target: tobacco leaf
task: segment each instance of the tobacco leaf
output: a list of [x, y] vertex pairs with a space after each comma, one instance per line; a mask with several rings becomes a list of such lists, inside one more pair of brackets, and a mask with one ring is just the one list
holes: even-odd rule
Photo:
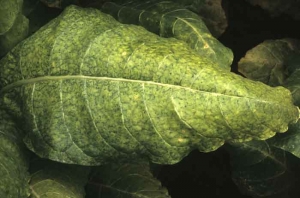
[[[297, 157], [300, 158], [300, 122], [298, 121], [297, 123], [290, 126], [288, 132], [284, 134], [279, 134], [276, 136], [270, 139], [270, 141], [272, 145], [278, 148], [280, 148], [291, 153]], [[299, 54], [295, 54], [292, 56], [290, 58], [287, 65], [288, 76], [289, 76], [283, 85], [291, 91], [294, 100], [294, 104], [298, 106], [300, 106], [300, 52]]]
[[[299, 107], [300, 105], [300, 44], [299, 40], [293, 39], [281, 39], [279, 40], [269, 40], [262, 43], [247, 52], [246, 56], [239, 63], [239, 71], [251, 79], [261, 81], [269, 85], [276, 86], [280, 85], [285, 87], [291, 91], [293, 99], [293, 103]], [[299, 122], [292, 125], [286, 134], [278, 134], [269, 140], [272, 146], [285, 150], [300, 158], [300, 144], [298, 144], [300, 137]]]
[[[287, 165], [289, 161], [286, 157], [290, 153], [299, 158], [300, 158], [300, 124], [299, 121], [295, 124], [291, 124], [287, 132], [283, 134], [279, 134], [265, 141], [253, 141], [246, 143], [232, 144], [230, 149], [234, 156], [231, 162], [243, 164], [240, 166], [233, 166], [233, 178], [236, 183], [243, 192], [254, 197], [290, 197], [289, 192], [292, 188], [296, 189], [295, 178], [294, 174], [298, 174], [293, 169]], [[293, 97], [293, 101], [295, 105], [299, 106], [300, 102], [300, 95], [299, 91], [300, 79], [300, 64], [299, 41], [294, 39], [283, 39], [279, 40], [272, 40], [266, 41], [249, 51], [244, 59], [240, 63], [242, 73], [249, 78], [262, 81], [273, 86], [283, 86], [287, 88], [291, 91]]]
[[288, 39], [267, 40], [248, 51], [245, 56], [239, 61], [238, 66], [238, 71], [248, 78], [258, 81], [260, 81], [271, 86], [275, 86], [282, 85], [288, 76], [288, 74], [286, 71], [286, 66], [287, 66], [291, 56], [299, 51], [300, 47], [300, 42], [295, 39], [290, 39], [286, 38]]
[[163, 38], [151, 33], [139, 26], [121, 24], [108, 15], [92, 8], [86, 9], [70, 6], [57, 18], [53, 20], [30, 37], [22, 42], [0, 61], [0, 95], [8, 95], [12, 102], [6, 103], [7, 107], [17, 99], [23, 119], [26, 124], [22, 126], [27, 133], [24, 140], [28, 148], [42, 157], [66, 163], [74, 163], [84, 165], [96, 165], [140, 157], [147, 158], [157, 164], [173, 164], [179, 161], [191, 151], [196, 148], [204, 152], [212, 151], [220, 147], [226, 141], [241, 142], [253, 139], [266, 139], [274, 136], [276, 132], [285, 132], [289, 124], [297, 121], [299, 117], [299, 108], [293, 105], [291, 93], [283, 87], [272, 88], [259, 82], [252, 81], [222, 69], [207, 57], [201, 57], [185, 43], [174, 38]]
[[9, 1], [5, 0], [1, 0], [0, 3], [1, 4], [0, 11], [0, 35], [2, 35], [9, 31], [12, 27], [20, 13], [22, 8], [22, 5], [23, 1], [21, 0], [11, 0]]
[[279, 149], [275, 147], [271, 144], [267, 141], [253, 141], [241, 143], [237, 143], [229, 144], [226, 147], [231, 154], [232, 170], [232, 179], [243, 193], [251, 196], [252, 197], [288, 197], [289, 190], [294, 184], [295, 178], [293, 177], [293, 173], [287, 162], [289, 158], [285, 155], [288, 154], [283, 150]]
[[258, 6], [259, 6], [263, 9], [268, 11], [269, 12], [271, 16], [275, 17], [284, 14], [290, 15], [292, 17], [297, 20], [300, 20], [300, 15], [299, 11], [300, 5], [299, 1], [291, 0], [275, 0], [277, 1], [271, 0], [245, 0], [247, 1], [253, 5]]
[[77, 4], [78, 2], [78, 0], [39, 0], [42, 2], [47, 6], [50, 7], [57, 8], [61, 9], [66, 7], [72, 4]]
[[22, 10], [23, 0], [0, 0], [0, 6], [1, 4], [0, 11], [0, 57], [2, 57], [17, 44], [24, 39], [25, 39], [28, 33], [29, 22], [27, 18], [23, 15], [22, 14]]
[[147, 198], [171, 198], [168, 194], [168, 190], [166, 188], [162, 187], [160, 181], [155, 178], [150, 171], [150, 167], [148, 162], [138, 161], [139, 162], [134, 162], [118, 164], [115, 163], [113, 164], [101, 166], [94, 168], [92, 175], [87, 185], [87, 198], [97, 195], [102, 198], [120, 197], [121, 198], [125, 197], [136, 198], [142, 197]]
[[10, 50], [18, 43], [20, 42], [27, 37], [28, 33], [29, 23], [28, 19], [23, 15], [19, 15], [16, 20], [15, 23], [11, 29], [3, 35], [0, 36], [0, 47], [1, 45], [0, 52], [0, 56], [2, 56], [4, 55]]
[[29, 177], [28, 169], [29, 163], [29, 155], [28, 151], [26, 147], [22, 141], [23, 134], [21, 130], [17, 126], [14, 121], [12, 117], [4, 110], [2, 101], [1, 100], [0, 109], [0, 179], [0, 197], [11, 198], [19, 197], [20, 198], [27, 198], [30, 192], [28, 183]]
[[163, 37], [173, 37], [185, 42], [201, 56], [206, 56], [210, 59], [215, 62], [221, 67], [229, 70], [233, 59], [233, 54], [231, 50], [223, 45], [214, 37], [213, 37], [200, 16], [178, 4], [171, 1], [153, 0], [149, 1], [132, 1], [122, 4], [118, 4], [111, 2], [104, 3], [101, 10], [112, 15], [119, 21], [126, 24], [134, 24], [143, 26], [148, 30], [157, 34]]
[[172, 0], [175, 2], [179, 4], [184, 5], [184, 7], [198, 14], [205, 23], [207, 27], [213, 36], [217, 38], [224, 33], [228, 25], [228, 24], [225, 12], [226, 8], [227, 7], [223, 8], [222, 5], [222, 0]]
[[287, 63], [287, 69], [288, 77], [284, 83], [283, 82], [283, 86], [290, 90], [292, 94], [293, 100], [294, 98], [294, 103], [296, 106], [300, 106], [300, 53], [298, 50], [298, 53], [296, 53], [291, 56], [290, 57], [288, 62]]
[[31, 179], [30, 180], [31, 197], [34, 198], [47, 197], [64, 198], [68, 197], [73, 198], [85, 198], [85, 190], [84, 188], [87, 183], [88, 179], [88, 175], [90, 171], [90, 167], [86, 167], [77, 165], [64, 164], [55, 162], [48, 160], [35, 158], [31, 161], [30, 166]]

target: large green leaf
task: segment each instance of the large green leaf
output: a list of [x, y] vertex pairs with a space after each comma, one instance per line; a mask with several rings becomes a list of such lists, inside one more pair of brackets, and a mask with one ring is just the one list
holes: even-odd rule
[[149, 32], [140, 26], [120, 24], [111, 17], [95, 9], [82, 9], [71, 5], [57, 18], [53, 20], [15, 48], [0, 63], [0, 84], [3, 88], [0, 94], [9, 94], [12, 99], [17, 97], [26, 123], [23, 127], [28, 131], [25, 140], [28, 147], [40, 156], [63, 162], [90, 165], [101, 164], [128, 158], [147, 157], [153, 162], [161, 164], [172, 164], [178, 162], [193, 149], [197, 148], [201, 151], [207, 152], [217, 149], [227, 140], [236, 141], [248, 141], [252, 139], [265, 139], [273, 136], [277, 132], [286, 132], [288, 124], [296, 122], [299, 117], [299, 109], [293, 105], [290, 92], [282, 87], [273, 88], [259, 82], [255, 82], [226, 71], [210, 61], [207, 57], [201, 57], [185, 43], [173, 38], [163, 38]]
[[31, 177], [30, 181], [31, 197], [34, 198], [48, 197], [51, 198], [85, 198], [85, 190], [84, 188], [87, 183], [88, 175], [90, 171], [89, 167], [80, 166], [76, 165], [68, 165], [41, 159], [35, 159], [31, 162], [30, 167]]
[[149, 162], [136, 162], [117, 164], [106, 165], [95, 168], [93, 175], [88, 183], [87, 188], [87, 198], [93, 198], [97, 195], [102, 198], [111, 198], [115, 197], [122, 198], [141, 198], [139, 197], [148, 198], [170, 198], [167, 189], [162, 187], [160, 182], [154, 177], [150, 171]]
[[105, 3], [102, 7], [102, 11], [110, 14], [122, 23], [135, 24], [143, 26], [148, 30], [157, 34], [163, 37], [174, 37], [185, 42], [201, 56], [207, 57], [216, 63], [221, 67], [229, 70], [233, 59], [232, 51], [224, 46], [215, 38], [211, 34], [202, 20], [198, 15], [178, 4], [171, 1], [155, 0], [144, 2], [146, 1], [132, 1], [123, 5], [119, 5], [112, 2]]
[[28, 167], [28, 151], [25, 146], [22, 140], [23, 135], [20, 129], [17, 127], [12, 118], [3, 108], [1, 100], [0, 109], [0, 179], [0, 197], [11, 198], [24, 198], [28, 197], [29, 193], [29, 187], [28, 182], [29, 178]]

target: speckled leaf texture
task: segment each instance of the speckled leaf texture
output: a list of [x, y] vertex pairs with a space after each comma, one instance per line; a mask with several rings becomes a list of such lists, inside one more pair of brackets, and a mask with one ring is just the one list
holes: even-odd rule
[[233, 59], [233, 54], [231, 50], [223, 45], [214, 37], [210, 33], [202, 19], [198, 15], [182, 6], [171, 1], [154, 0], [146, 1], [135, 0], [121, 5], [111, 2], [104, 3], [101, 10], [112, 15], [119, 21], [122, 23], [140, 25], [152, 32], [158, 34], [163, 37], [173, 37], [186, 42], [193, 49], [202, 57], [207, 57], [212, 61], [213, 61], [221, 67], [229, 70]]
[[100, 198], [110, 198], [114, 197], [123, 198], [141, 198], [139, 197], [148, 198], [171, 198], [168, 194], [168, 190], [161, 185], [160, 181], [155, 178], [150, 171], [149, 163], [141, 161], [139, 162], [134, 162], [118, 164], [113, 164], [95, 167], [91, 177], [86, 188], [87, 190], [87, 194], [86, 198], [94, 198], [96, 194]]
[[297, 121], [299, 117], [299, 110], [292, 102], [291, 93], [283, 87], [272, 88], [259, 82], [255, 82], [229, 72], [212, 63], [207, 57], [201, 57], [184, 42], [173, 38], [163, 38], [151, 33], [139, 26], [121, 24], [110, 16], [92, 8], [86, 9], [70, 6], [63, 13], [20, 44], [0, 61], [0, 77], [1, 95], [7, 94], [12, 100], [16, 97], [26, 123], [23, 128], [27, 131], [25, 142], [28, 148], [42, 157], [62, 162], [86, 165], [97, 165], [119, 160], [143, 157], [159, 164], [173, 164], [178, 162], [192, 150], [196, 148], [204, 152], [212, 151], [223, 145], [227, 139], [236, 142], [270, 138], [277, 132], [285, 132], [289, 124]]
[[31, 162], [30, 167], [31, 177], [30, 184], [31, 194], [31, 198], [40, 198], [44, 197], [55, 198], [85, 198], [85, 190], [84, 188], [87, 183], [88, 175], [90, 171], [90, 167], [80, 166], [76, 165], [64, 164], [59, 163], [48, 160], [36, 159]]
[[28, 150], [26, 150], [26, 147], [22, 141], [22, 137], [23, 135], [19, 128], [17, 127], [12, 118], [2, 107], [2, 102], [0, 107], [0, 197], [7, 198], [27, 198], [30, 192], [28, 183], [29, 179], [28, 166], [29, 166], [28, 161]]

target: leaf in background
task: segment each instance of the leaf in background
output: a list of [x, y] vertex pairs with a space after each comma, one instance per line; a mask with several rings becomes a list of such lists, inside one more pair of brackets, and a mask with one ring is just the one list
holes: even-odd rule
[[21, 0], [0, 0], [0, 6], [1, 4], [0, 11], [0, 35], [2, 35], [8, 32], [13, 26], [15, 22], [21, 11], [23, 1]]
[[300, 106], [300, 52], [299, 52], [290, 57], [290, 58], [287, 64], [288, 76], [288, 77], [284, 83], [283, 86], [287, 88], [291, 91], [294, 102], [295, 105]]
[[37, 8], [37, 6], [41, 3], [40, 0], [23, 0], [22, 12], [25, 17], [26, 15], [26, 17]]
[[121, 198], [141, 198], [139, 197], [148, 198], [170, 198], [167, 189], [162, 187], [160, 181], [153, 177], [152, 173], [150, 171], [149, 163], [140, 161], [140, 162], [131, 163], [115, 164], [106, 165], [98, 167], [94, 169], [95, 171], [87, 186], [87, 198], [112, 198], [116, 197]]
[[280, 134], [270, 139], [269, 141], [272, 146], [279, 148], [285, 151], [287, 151], [291, 153], [297, 157], [300, 158], [300, 143], [299, 145], [300, 139], [300, 122], [297, 122], [297, 123], [290, 126], [288, 132], [284, 134]]
[[29, 178], [28, 167], [28, 151], [22, 141], [23, 134], [18, 128], [11, 117], [7, 113], [2, 107], [3, 107], [1, 102], [0, 109], [0, 179], [0, 197], [7, 198], [27, 198], [29, 194], [29, 189], [28, 182]]
[[[299, 41], [290, 39], [282, 39], [284, 40], [266, 41], [248, 52], [245, 59], [239, 62], [245, 63], [240, 65], [244, 73], [243, 74], [252, 79], [263, 81], [274, 86], [280, 85], [284, 86], [290, 90], [294, 100], [294, 104], [299, 105], [300, 101], [299, 93], [300, 77], [299, 71], [300, 65]], [[268, 172], [272, 171], [276, 174], [281, 171], [272, 170], [275, 166], [269, 165], [269, 161], [260, 161], [260, 169], [253, 169], [257, 166], [249, 165], [248, 169], [244, 169], [241, 173], [237, 172], [241, 168], [234, 168], [233, 172], [239, 176], [234, 175], [233, 177], [238, 177], [238, 180], [235, 179], [238, 186], [244, 189], [244, 191], [253, 196], [260, 197], [266, 196], [277, 197], [289, 197], [288, 193], [289, 189], [286, 185], [294, 185], [289, 177], [285, 178], [286, 172], [282, 171], [282, 175], [278, 174], [279, 175], [273, 178], [270, 175], [269, 180], [257, 180], [254, 176], [264, 174], [263, 168]], [[265, 141], [253, 141], [247, 144], [242, 144], [234, 149], [232, 146], [234, 152], [238, 153], [241, 147], [243, 152], [237, 157], [233, 159], [244, 163], [248, 160], [243, 158], [249, 158], [250, 162], [255, 161], [258, 155], [254, 154], [252, 149], [262, 150], [266, 157], [274, 158], [274, 165], [276, 160], [284, 162], [284, 159], [280, 160], [277, 156], [278, 153], [282, 155], [286, 154], [285, 150], [300, 158], [300, 123], [290, 125], [287, 133], [281, 134], [277, 134], [276, 136]], [[248, 157], [247, 153], [253, 153], [253, 156]], [[261, 78], [265, 74], [270, 78]], [[261, 60], [268, 60], [268, 62], [264, 62]], [[278, 193], [282, 190], [282, 194]], [[251, 144], [250, 148], [248, 144]]]
[[299, 1], [291, 0], [249, 0], [245, 0], [247, 1], [253, 5], [257, 5], [266, 10], [270, 13], [271, 16], [278, 16], [284, 14], [286, 14], [292, 16], [294, 19], [299, 20], [300, 20], [300, 11], [299, 13], [300, 6]]
[[[291, 125], [288, 131], [288, 133], [278, 135], [270, 139], [270, 141], [272, 145], [278, 148], [280, 148], [291, 153], [297, 157], [300, 158], [300, 123], [299, 121], [295, 124]], [[300, 106], [300, 53], [296, 54], [290, 58], [290, 61], [288, 61], [287, 68], [289, 75], [289, 76], [283, 85], [291, 91], [294, 100], [294, 104], [298, 106]]]
[[15, 23], [11, 29], [3, 35], [0, 36], [0, 57], [4, 55], [10, 50], [17, 44], [21, 41], [27, 37], [28, 33], [29, 22], [27, 18], [25, 16], [21, 15], [19, 15], [15, 21]]
[[300, 49], [300, 41], [293, 39], [282, 39], [278, 40], [267, 40], [253, 48], [247, 52], [245, 57], [240, 60], [238, 64], [238, 71], [248, 78], [253, 80], [260, 81], [271, 86], [277, 86], [283, 84], [287, 77], [286, 69], [286, 65], [290, 57], [291, 56]]
[[200, 17], [196, 14], [180, 5], [170, 1], [161, 1], [154, 0], [146, 2], [140, 1], [132, 1], [123, 5], [119, 5], [115, 3], [111, 2], [104, 3], [101, 10], [112, 15], [119, 21], [126, 24], [135, 24], [140, 25], [152, 32], [158, 34], [163, 37], [172, 37], [184, 41], [202, 57], [207, 57], [212, 61], [216, 63], [221, 67], [229, 70], [233, 59], [233, 55], [231, 50], [220, 43], [217, 39], [213, 37]]
[[264, 197], [268, 196], [273, 197], [283, 197], [288, 198], [289, 188], [293, 185], [294, 179], [292, 173], [287, 165], [287, 157], [285, 151], [272, 146], [266, 141], [249, 141], [251, 142], [228, 144], [226, 148], [228, 149], [231, 155], [232, 171], [232, 176], [233, 180], [236, 184], [239, 187], [240, 191], [253, 197]]
[[29, 25], [28, 19], [24, 16], [22, 14], [22, 7], [23, 1], [21, 0], [0, 0], [0, 6], [1, 4], [0, 11], [0, 57], [4, 55], [10, 50], [18, 43], [23, 40], [27, 36], [28, 32], [28, 23]]
[[288, 124], [296, 122], [299, 117], [299, 109], [293, 105], [290, 92], [283, 87], [274, 88], [244, 78], [224, 70], [211, 62], [207, 57], [201, 57], [185, 43], [173, 38], [163, 38], [147, 31], [139, 26], [120, 24], [111, 17], [95, 9], [86, 9], [70, 6], [59, 16], [23, 42], [0, 61], [0, 84], [3, 88], [0, 94], [12, 93], [19, 99], [26, 125], [23, 125], [27, 132], [25, 142], [30, 149], [42, 157], [66, 163], [75, 163], [85, 165], [95, 165], [140, 157], [149, 158], [152, 162], [160, 164], [173, 164], [179, 161], [195, 148], [205, 152], [213, 151], [221, 146], [225, 140], [240, 141], [248, 141], [252, 139], [264, 139], [272, 137], [275, 133], [286, 131]]
[[172, 0], [179, 4], [183, 5], [188, 9], [198, 14], [205, 23], [207, 27], [213, 36], [217, 38], [224, 33], [228, 25], [227, 19], [224, 10], [222, 6], [222, 0]]
[[56, 8], [64, 8], [72, 4], [77, 4], [78, 2], [78, 0], [39, 0], [49, 7]]
[[[276, 40], [266, 41], [249, 51], [244, 59], [241, 60], [239, 64], [239, 71], [251, 79], [263, 81], [264, 83], [275, 86], [280, 85], [286, 87], [291, 91], [295, 105], [300, 106], [300, 41], [293, 39], [283, 39], [281, 40]], [[269, 140], [270, 144], [275, 147], [280, 148], [291, 153], [300, 158], [300, 134], [299, 123], [291, 125], [287, 133], [283, 134], [278, 134]], [[269, 78], [262, 78], [266, 73]], [[268, 60], [267, 64], [262, 61], [263, 60]], [[279, 72], [274, 72], [275, 69]]]
[[30, 167], [31, 177], [30, 181], [31, 197], [34, 198], [46, 197], [53, 198], [85, 198], [85, 190], [84, 188], [87, 183], [88, 179], [88, 175], [90, 171], [90, 167], [86, 167], [77, 165], [63, 164], [42, 159], [36, 159], [30, 163]]

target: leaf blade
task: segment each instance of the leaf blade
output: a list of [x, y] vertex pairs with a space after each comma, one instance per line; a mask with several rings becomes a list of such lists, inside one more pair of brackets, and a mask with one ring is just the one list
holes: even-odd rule
[[177, 162], [195, 148], [207, 152], [217, 149], [227, 140], [244, 141], [252, 139], [266, 139], [278, 132], [285, 132], [288, 124], [297, 120], [300, 112], [292, 103], [290, 92], [282, 87], [274, 88], [248, 80], [228, 72], [190, 49], [188, 45], [173, 38], [165, 39], [148, 32], [141, 27], [117, 23], [113, 18], [94, 9], [81, 9], [71, 5], [65, 12], [22, 43], [0, 62], [2, 94], [12, 92], [22, 99], [21, 103], [23, 116], [28, 123], [25, 141], [28, 147], [42, 157], [67, 163], [74, 163], [88, 165], [96, 165], [118, 160], [126, 160], [138, 157], [143, 157], [157, 163], [172, 164]]
[[1, 100], [0, 119], [0, 156], [1, 160], [0, 165], [0, 174], [1, 178], [0, 183], [0, 197], [19, 197], [23, 198], [28, 197], [30, 191], [28, 183], [29, 177], [28, 169], [29, 163], [29, 155], [28, 151], [22, 141], [23, 134], [21, 130], [17, 127], [12, 118], [3, 108], [3, 104]]
[[87, 187], [87, 197], [92, 197], [96, 194], [104, 198], [107, 197], [140, 197], [151, 198], [149, 197], [169, 198], [168, 192], [166, 188], [162, 187], [158, 179], [154, 178], [149, 169], [149, 164], [145, 162], [140, 161], [138, 162], [134, 162], [119, 164], [106, 165], [95, 168], [94, 171], [93, 176], [91, 177]]
[[185, 42], [201, 56], [209, 56], [210, 59], [214, 61], [221, 67], [226, 69], [230, 68], [233, 58], [231, 50], [222, 45], [218, 40], [213, 37], [202, 20], [199, 16], [180, 5], [170, 1], [151, 1], [145, 2], [136, 1], [121, 5], [110, 2], [105, 3], [102, 7], [102, 11], [113, 15], [118, 20], [123, 23], [128, 24], [133, 23], [144, 27], [150, 31], [158, 34], [163, 37], [174, 37]]

